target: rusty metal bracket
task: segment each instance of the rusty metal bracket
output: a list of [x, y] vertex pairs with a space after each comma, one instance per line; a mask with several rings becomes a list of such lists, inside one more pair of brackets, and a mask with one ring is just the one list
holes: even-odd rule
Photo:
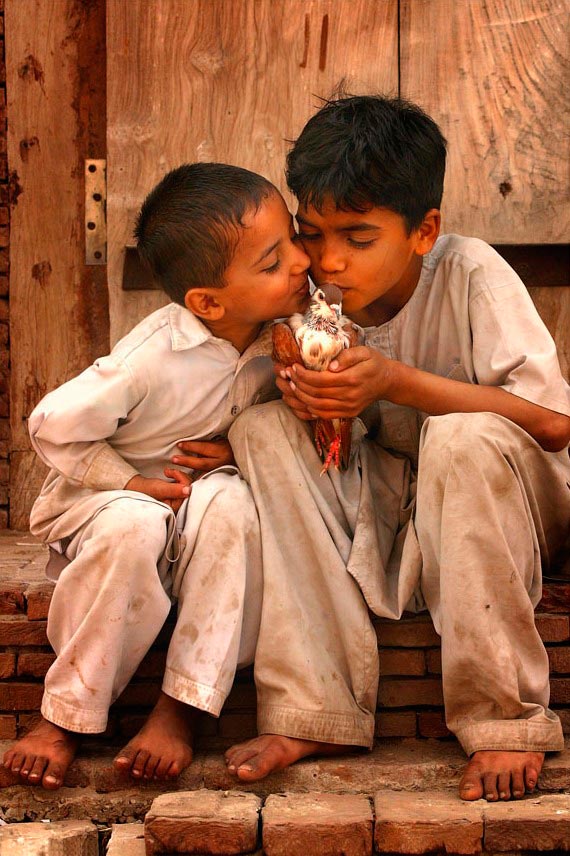
[[104, 265], [107, 261], [106, 193], [106, 160], [85, 160], [85, 265]]

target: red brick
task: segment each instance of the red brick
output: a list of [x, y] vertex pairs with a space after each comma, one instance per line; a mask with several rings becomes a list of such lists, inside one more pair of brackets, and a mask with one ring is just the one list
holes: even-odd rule
[[97, 852], [98, 844], [98, 834], [97, 827], [89, 821], [77, 820], [52, 821], [47, 824], [40, 822], [11, 823], [0, 828], [0, 848], [2, 852], [28, 854], [26, 855], [51, 853], [66, 854], [92, 854]]
[[552, 673], [565, 674], [570, 674], [570, 647], [561, 647], [557, 648], [551, 648], [547, 649], [547, 652], [549, 660], [550, 670]]
[[43, 687], [41, 684], [19, 683], [4, 683], [0, 685], [0, 710], [6, 711], [35, 710], [39, 709], [43, 693]]
[[514, 803], [496, 803], [492, 805], [484, 806], [485, 840], [485, 849], [489, 851], [548, 851], [565, 852], [570, 850], [570, 808], [568, 795], [557, 794], [537, 797]]
[[35, 652], [24, 652], [18, 654], [17, 675], [23, 677], [34, 677], [43, 678], [49, 668], [55, 660], [55, 654], [51, 653]]
[[0, 715], [0, 739], [7, 740], [15, 739], [17, 735], [16, 718], [15, 716], [4, 715]]
[[9, 291], [9, 277], [5, 275], [0, 276], [0, 296], [4, 296], [8, 295]]
[[26, 597], [27, 611], [29, 621], [37, 621], [47, 618], [54, 587], [53, 583], [47, 581], [43, 581], [38, 583], [33, 583], [27, 586], [25, 593]]
[[13, 653], [0, 653], [0, 679], [5, 679], [13, 677], [15, 675], [16, 665], [16, 655]]
[[423, 679], [396, 680], [392, 679], [380, 679], [378, 697], [379, 705], [383, 707], [414, 707], [420, 705], [443, 705], [442, 685], [440, 680], [427, 678]]
[[435, 630], [430, 617], [422, 615], [417, 617], [395, 621], [380, 618], [376, 622], [376, 630], [380, 646], [393, 647], [431, 647], [440, 643], [440, 639]]
[[156, 704], [160, 691], [160, 683], [140, 682], [142, 683], [130, 683], [114, 704], [119, 708], [130, 707], [152, 707]]
[[370, 803], [363, 794], [332, 794], [331, 793], [307, 793], [274, 794], [268, 797], [262, 812], [263, 853], [267, 856], [323, 856], [327, 854], [343, 854], [347, 856], [368, 856], [372, 854], [373, 822]]
[[164, 674], [166, 661], [166, 651], [160, 651], [150, 650], [147, 654], [139, 666], [135, 674], [135, 679], [162, 678]]
[[564, 734], [570, 735], [570, 710], [561, 710], [559, 709], [554, 711], [560, 718]]
[[385, 649], [380, 649], [379, 654], [379, 671], [380, 675], [399, 675], [422, 676], [426, 673], [426, 664], [425, 651], [418, 649], [407, 649], [403, 650]]
[[550, 683], [550, 699], [552, 703], [565, 704], [570, 704], [570, 678], [551, 678]]
[[562, 580], [555, 583], [546, 583], [543, 587], [543, 595], [538, 607], [539, 612], [552, 613], [570, 613], [570, 580]]
[[255, 712], [247, 713], [237, 713], [222, 713], [219, 720], [218, 731], [219, 737], [235, 740], [245, 740], [255, 737], [257, 733], [257, 718]]
[[16, 645], [20, 646], [33, 645], [39, 645], [44, 646], [48, 644], [46, 632], [47, 621], [29, 621], [26, 619], [13, 616], [2, 616], [0, 619], [0, 645]]
[[536, 614], [535, 619], [536, 626], [544, 643], [567, 641], [570, 637], [570, 621], [569, 616], [560, 615]]
[[374, 840], [376, 852], [398, 854], [421, 854], [435, 852], [462, 854], [476, 854], [481, 852], [483, 837], [483, 810], [479, 805], [462, 802], [455, 794], [449, 795], [435, 793], [383, 792], [376, 793], [374, 800], [376, 818]]
[[20, 583], [1, 582], [0, 587], [0, 615], [7, 615], [22, 614], [25, 612], [24, 585]]
[[412, 711], [404, 711], [400, 712], [392, 712], [376, 714], [375, 736], [379, 738], [406, 737], [415, 737], [417, 732], [416, 713]]
[[431, 738], [441, 738], [449, 736], [451, 733], [448, 729], [445, 723], [445, 716], [443, 712], [431, 711], [423, 711], [418, 714], [418, 727], [419, 733], [422, 737]]
[[226, 701], [224, 708], [226, 711], [231, 710], [255, 710], [257, 702], [255, 685], [250, 683], [235, 683]]
[[[9, 224], [10, 220], [10, 209], [6, 206], [0, 206], [0, 225], [5, 225]], [[3, 90], [0, 90], [0, 110], [4, 101], [3, 94]]]
[[436, 674], [441, 675], [442, 671], [441, 656], [441, 649], [431, 649], [426, 652], [427, 670], [429, 674]]
[[215, 791], [201, 790], [164, 794], [154, 800], [145, 819], [144, 830], [147, 856], [158, 853], [219, 854], [237, 854], [250, 853], [258, 847], [259, 812], [261, 801], [257, 796], [236, 791]]

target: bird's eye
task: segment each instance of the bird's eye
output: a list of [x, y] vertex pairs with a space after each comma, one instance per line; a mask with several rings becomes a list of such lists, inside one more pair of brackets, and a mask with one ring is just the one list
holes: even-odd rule
[[325, 296], [323, 291], [319, 290], [317, 293], [317, 297], [321, 300], [325, 300]]

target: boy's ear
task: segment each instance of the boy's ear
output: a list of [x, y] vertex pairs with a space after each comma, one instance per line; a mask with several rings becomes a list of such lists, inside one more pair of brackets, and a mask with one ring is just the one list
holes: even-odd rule
[[225, 307], [217, 300], [216, 293], [219, 289], [201, 288], [195, 288], [187, 291], [184, 300], [186, 308], [196, 316], [206, 321], [218, 321], [225, 315]]
[[429, 210], [426, 214], [418, 230], [418, 240], [415, 252], [419, 255], [423, 255], [431, 251], [439, 235], [441, 224], [441, 214], [440, 210], [435, 208]]

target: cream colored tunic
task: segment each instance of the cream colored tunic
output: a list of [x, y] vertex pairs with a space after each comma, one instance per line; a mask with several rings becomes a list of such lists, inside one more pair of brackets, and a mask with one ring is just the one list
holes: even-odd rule
[[206, 440], [226, 435], [230, 425], [245, 407], [276, 396], [270, 357], [270, 331], [269, 327], [241, 356], [228, 341], [216, 338], [195, 316], [177, 304], [168, 304], [143, 320], [106, 355], [78, 376], [47, 395], [34, 410], [29, 419], [30, 436], [36, 453], [51, 469], [31, 514], [31, 532], [46, 541], [55, 542], [73, 533], [118, 494], [134, 474], [162, 478], [181, 439]]
[[[259, 731], [328, 742], [370, 746], [373, 740], [379, 678], [378, 643], [368, 612], [396, 620], [406, 608], [427, 606], [442, 640], [443, 688], [447, 723], [469, 754], [482, 749], [558, 750], [564, 747], [560, 720], [549, 708], [548, 659], [533, 621], [533, 607], [540, 599], [541, 571], [567, 535], [570, 512], [570, 463], [567, 451], [547, 453], [515, 423], [491, 413], [455, 413], [433, 417], [382, 401], [363, 414], [371, 433], [355, 446], [349, 470], [320, 476], [320, 464], [309, 430], [281, 401], [247, 410], [231, 427], [230, 438], [240, 470], [250, 485], [260, 518], [264, 583], [263, 607], [256, 657]], [[492, 249], [480, 241], [451, 235], [441, 237], [425, 260], [417, 288], [401, 312], [386, 324], [366, 330], [367, 343], [390, 357], [430, 372], [467, 382], [494, 385], [553, 410], [570, 415], [568, 386], [561, 376], [554, 345], [519, 278]]]

